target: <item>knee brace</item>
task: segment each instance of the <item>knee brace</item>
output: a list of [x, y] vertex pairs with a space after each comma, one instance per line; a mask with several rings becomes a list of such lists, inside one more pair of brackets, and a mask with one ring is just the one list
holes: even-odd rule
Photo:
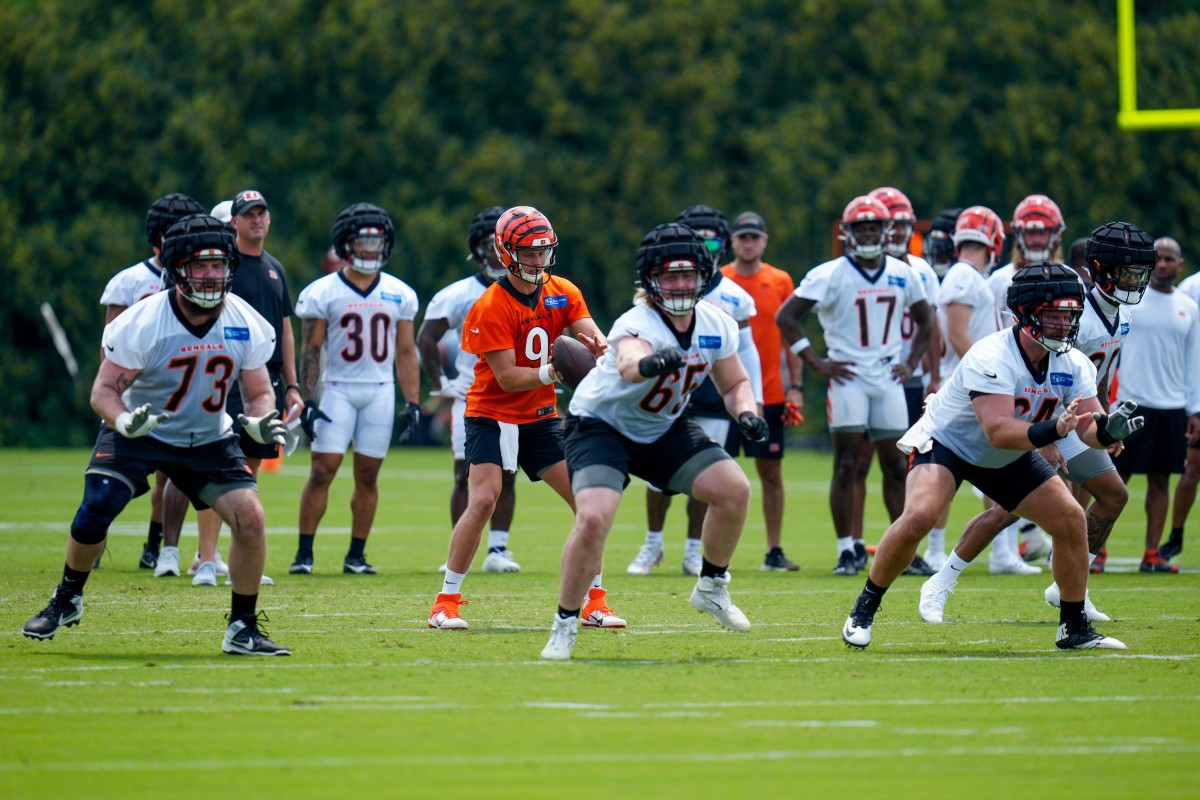
[[89, 545], [99, 544], [106, 538], [108, 529], [114, 519], [132, 498], [132, 492], [123, 482], [113, 477], [96, 474], [87, 474], [85, 478], [85, 491], [83, 500], [72, 523], [70, 532], [71, 538], [82, 544]]

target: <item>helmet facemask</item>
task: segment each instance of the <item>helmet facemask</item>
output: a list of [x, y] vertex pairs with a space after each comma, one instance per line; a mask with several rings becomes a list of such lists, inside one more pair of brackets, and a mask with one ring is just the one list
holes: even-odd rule
[[[176, 281], [187, 300], [201, 308], [210, 309], [220, 305], [231, 289], [233, 272], [231, 264], [232, 260], [224, 250], [213, 248], [206, 248], [198, 251], [191, 257], [180, 262], [175, 272]], [[220, 276], [210, 274], [213, 266], [218, 264], [222, 267]], [[204, 275], [196, 274], [203, 269]]]
[[887, 254], [897, 258], [904, 258], [909, 252], [909, 245], [913, 231], [912, 221], [894, 218], [889, 232], [885, 239], [884, 249]]
[[360, 229], [346, 241], [346, 249], [349, 256], [348, 262], [353, 269], [359, 272], [370, 274], [377, 272], [387, 263], [387, 253], [385, 232], [381, 229], [373, 227], [365, 227]]
[[679, 260], [668, 262], [651, 272], [646, 288], [654, 304], [664, 312], [673, 316], [683, 316], [692, 311], [701, 297], [706, 284], [707, 274], [690, 260]]
[[555, 256], [556, 244], [536, 245], [536, 239], [534, 247], [516, 247], [508, 249], [511, 261], [508, 271], [528, 283], [536, 285], [544, 284], [549, 278], [556, 261]]
[[848, 250], [858, 259], [870, 261], [877, 260], [883, 256], [886, 242], [891, 233], [892, 225], [890, 221], [874, 220], [863, 220], [854, 222], [841, 224], [842, 237]]
[[1024, 331], [1037, 343], [1050, 352], [1065, 353], [1073, 347], [1078, 337], [1083, 308], [1077, 300], [1069, 298], [1054, 301], [1040, 305], [1029, 315], [1022, 315], [1021, 324]]
[[1127, 305], [1135, 305], [1141, 302], [1149, 282], [1154, 266], [1149, 264], [1101, 264], [1097, 262], [1091, 265], [1095, 285], [1100, 294], [1112, 303]]
[[[1021, 253], [1025, 263], [1049, 262], [1053, 257], [1060, 243], [1062, 228], [1047, 228], [1038, 222], [1014, 226], [1015, 245]], [[1048, 232], [1047, 242], [1041, 247], [1033, 248], [1027, 243], [1026, 238], [1031, 232]]]

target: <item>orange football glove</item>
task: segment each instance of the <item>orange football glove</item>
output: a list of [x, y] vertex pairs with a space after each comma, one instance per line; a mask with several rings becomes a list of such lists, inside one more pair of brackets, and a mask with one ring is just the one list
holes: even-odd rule
[[785, 426], [791, 427], [800, 425], [804, 420], [800, 404], [789, 401], [786, 402], [782, 417], [782, 421]]

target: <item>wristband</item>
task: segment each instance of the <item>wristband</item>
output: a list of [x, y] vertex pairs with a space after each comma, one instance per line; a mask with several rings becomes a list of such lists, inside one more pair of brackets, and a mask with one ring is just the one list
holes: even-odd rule
[[803, 351], [811, 346], [810, 340], [806, 337], [802, 337], [790, 346], [790, 350], [795, 354], [798, 355]]
[[538, 377], [542, 384], [548, 385], [554, 382], [554, 378], [550, 374], [551, 367], [548, 363], [540, 366], [538, 372]]
[[290, 383], [285, 386], [285, 392], [291, 390], [295, 389], [298, 393], [301, 391], [300, 387], [298, 383]]
[[1027, 432], [1028, 438], [1035, 448], [1040, 448], [1053, 443], [1065, 437], [1058, 433], [1057, 424], [1057, 420], [1045, 420], [1030, 425]]
[[789, 387], [789, 391], [794, 390], [803, 393], [803, 385], [797, 384], [793, 384]]
[[1118, 440], [1109, 435], [1106, 429], [1109, 416], [1108, 414], [1099, 414], [1094, 417], [1096, 427], [1095, 434], [1098, 442], [1104, 447], [1109, 447], [1116, 443]]

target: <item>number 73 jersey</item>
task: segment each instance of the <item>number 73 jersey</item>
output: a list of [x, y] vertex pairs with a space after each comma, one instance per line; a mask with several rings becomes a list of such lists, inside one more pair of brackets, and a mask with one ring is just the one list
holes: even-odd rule
[[[729, 315], [706, 302], [696, 303], [692, 328], [688, 337], [679, 337], [658, 312], [640, 301], [616, 321], [609, 335], [609, 348], [605, 355], [579, 385], [569, 407], [571, 414], [602, 419], [629, 439], [645, 444], [657, 441], [684, 411], [692, 394], [707, 378], [715, 361], [737, 355], [739, 341], [737, 324]], [[669, 347], [678, 347], [685, 355], [684, 365], [675, 372], [635, 383], [623, 379], [617, 369], [617, 351], [620, 340], [630, 337], [638, 338], [648, 342], [654, 351]]]
[[1031, 423], [1055, 419], [1076, 399], [1084, 399], [1096, 396], [1096, 370], [1091, 360], [1075, 348], [1061, 354], [1051, 352], [1039, 371], [1032, 370], [1018, 343], [1018, 330], [1015, 326], [992, 334], [976, 342], [967, 352], [947, 383], [927, 401], [924, 418], [917, 425], [924, 425], [932, 437], [969, 463], [986, 468], [1002, 467], [1016, 460], [1024, 451], [999, 449], [990, 444], [974, 409], [973, 398], [978, 395], [1008, 395], [1014, 397], [1014, 417]]
[[106, 326], [103, 336], [104, 356], [115, 364], [141, 373], [122, 397], [129, 410], [148, 404], [153, 414], [166, 412], [171, 416], [147, 435], [178, 447], [201, 445], [230, 435], [232, 420], [225, 412], [226, 400], [241, 372], [263, 367], [275, 351], [275, 335], [272, 326], [246, 302], [234, 294], [227, 295], [216, 318], [197, 328], [188, 323], [179, 309], [178, 292], [169, 289], [136, 303]]

